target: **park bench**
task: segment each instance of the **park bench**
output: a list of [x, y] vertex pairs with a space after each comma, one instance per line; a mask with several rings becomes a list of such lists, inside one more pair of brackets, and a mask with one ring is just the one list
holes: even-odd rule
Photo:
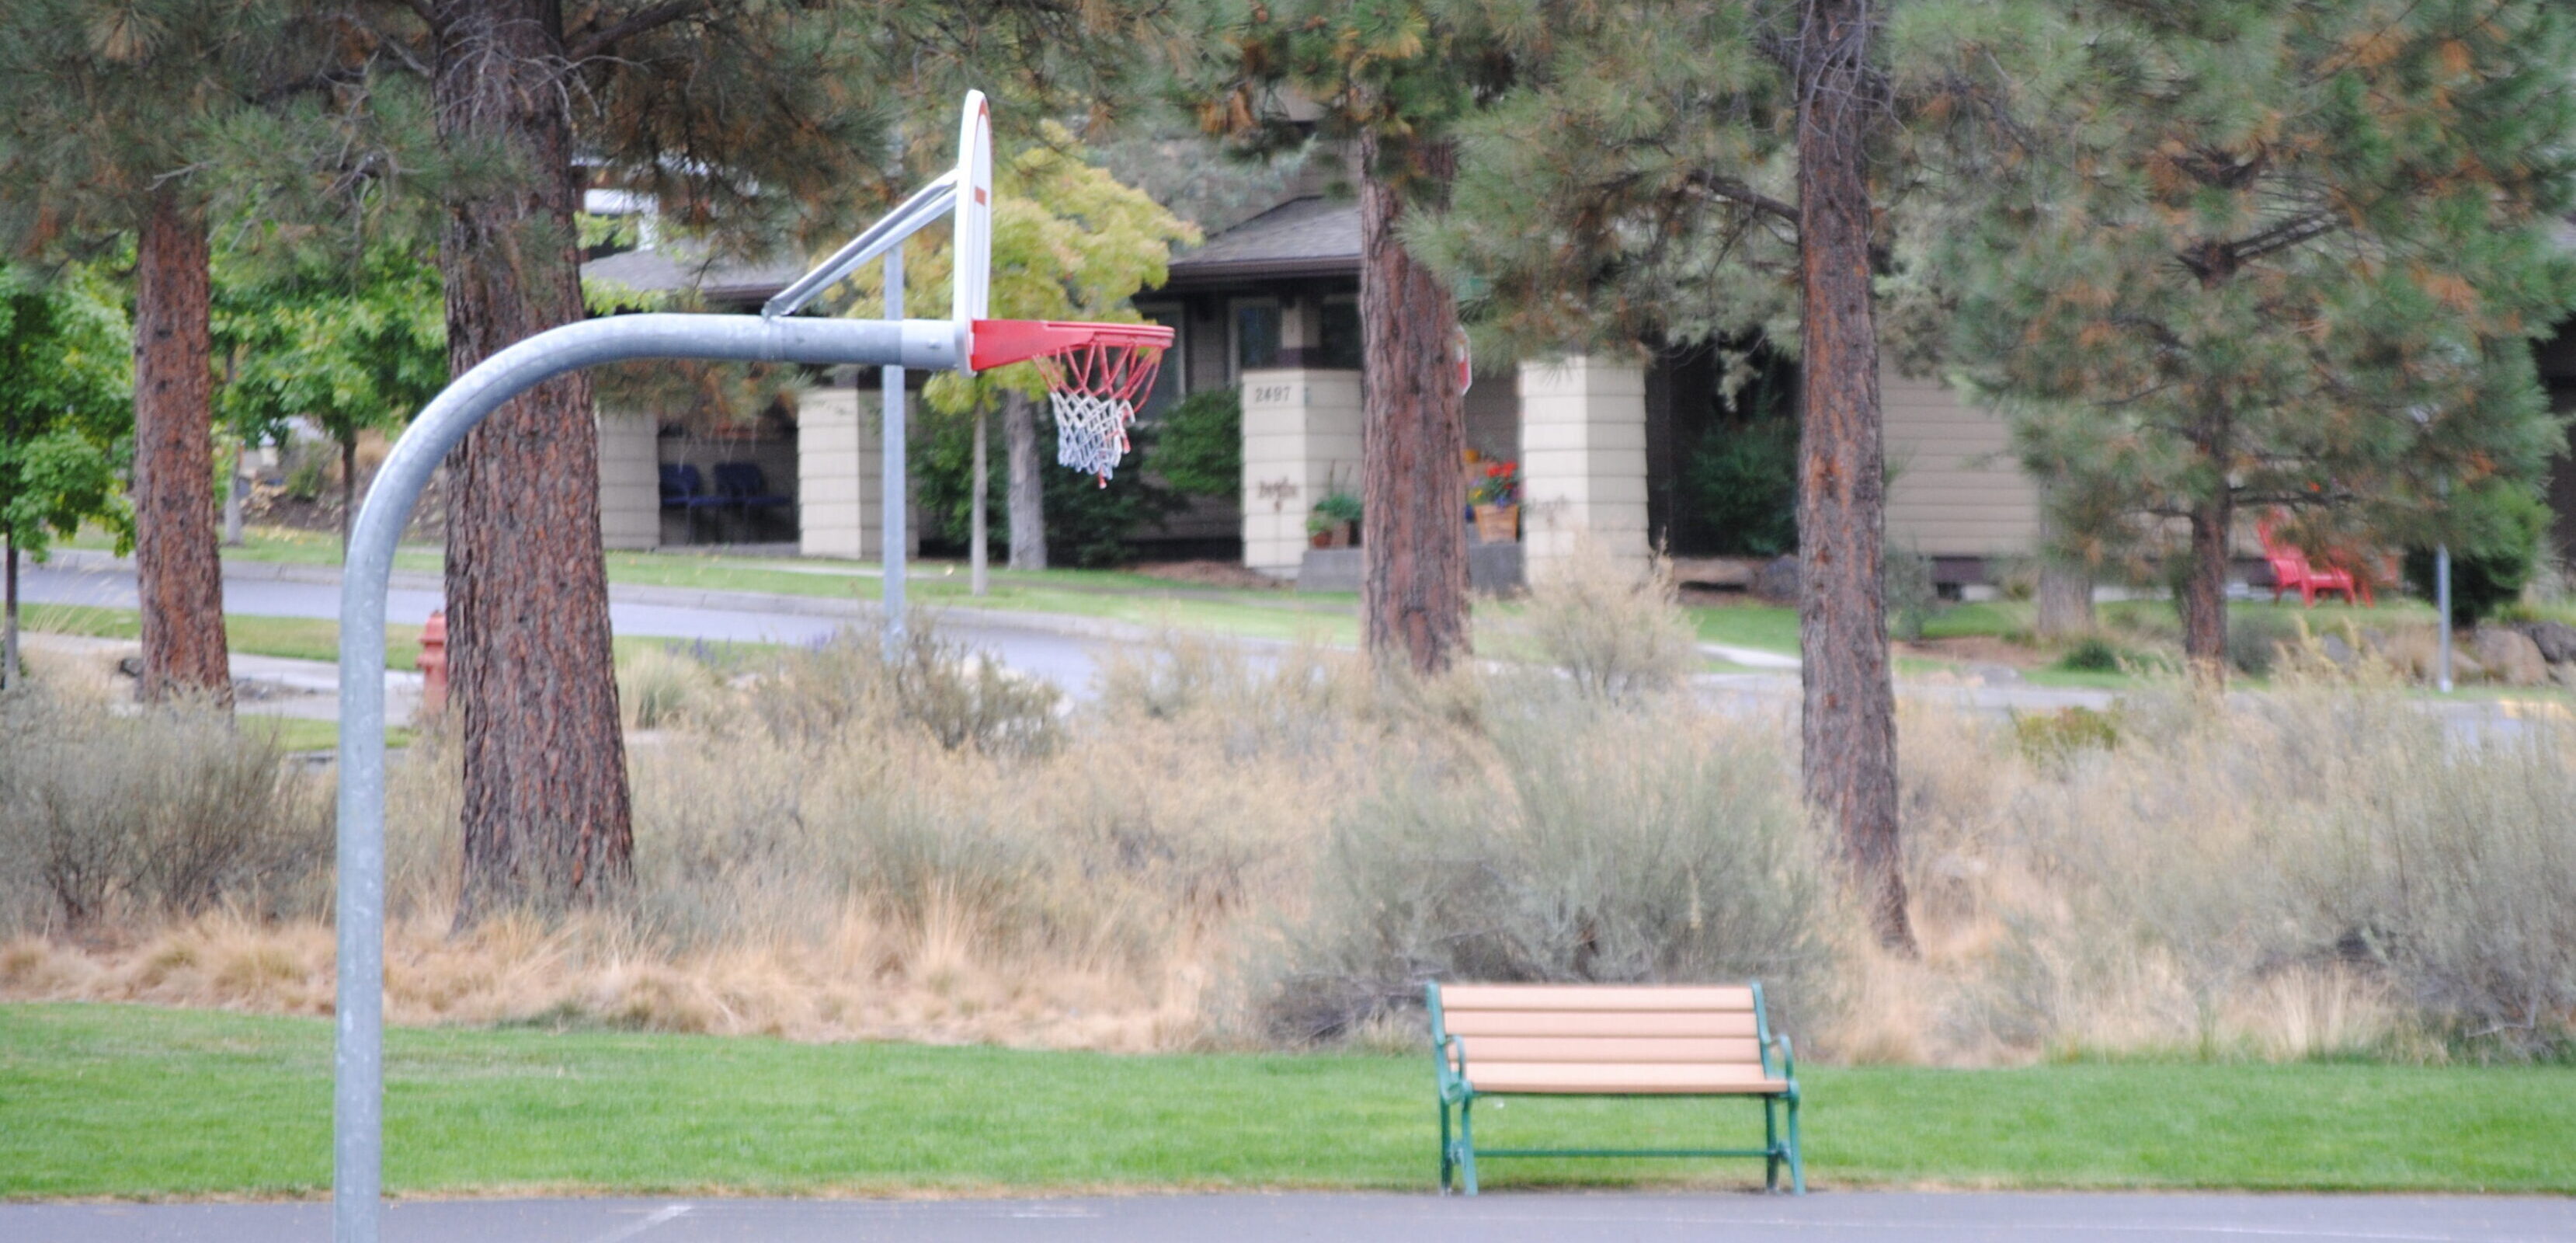
[[[1477, 1157], [1758, 1157], [1766, 1160], [1766, 1188], [1776, 1190], [1785, 1163], [1796, 1194], [1804, 1194], [1794, 1059], [1790, 1040], [1769, 1030], [1760, 984], [1709, 986], [1442, 984], [1434, 980], [1425, 990], [1436, 1060], [1441, 1124], [1440, 1174], [1444, 1193], [1459, 1174], [1467, 1195], [1477, 1194]], [[1481, 1097], [1514, 1095], [1575, 1096], [1716, 1096], [1756, 1098], [1762, 1103], [1766, 1142], [1760, 1149], [1482, 1149], [1473, 1144], [1472, 1107]]]

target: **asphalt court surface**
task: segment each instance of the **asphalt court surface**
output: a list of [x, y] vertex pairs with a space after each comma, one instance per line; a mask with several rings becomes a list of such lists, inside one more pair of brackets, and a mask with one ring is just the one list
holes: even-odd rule
[[[383, 1217], [383, 1243], [1230, 1243], [1425, 1243], [1432, 1239], [1564, 1243], [1747, 1240], [1756, 1243], [2141, 1243], [2158, 1239], [2192, 1243], [2552, 1243], [2576, 1242], [2576, 1198], [2141, 1194], [1821, 1193], [1801, 1199], [1750, 1194], [1666, 1195], [1490, 1192], [1482, 1196], [1281, 1194], [928, 1201], [672, 1199], [405, 1201], [389, 1205]], [[318, 1243], [329, 1238], [328, 1204], [0, 1204], [0, 1242], [21, 1243]]]

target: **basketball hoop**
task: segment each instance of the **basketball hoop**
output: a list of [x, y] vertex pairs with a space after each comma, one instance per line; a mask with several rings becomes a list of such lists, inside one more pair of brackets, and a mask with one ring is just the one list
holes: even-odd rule
[[1175, 338], [1171, 327], [1147, 323], [975, 320], [970, 368], [981, 371], [1019, 361], [1033, 361], [1046, 381], [1058, 430], [1060, 465], [1094, 475], [1104, 487], [1130, 446], [1126, 428], [1133, 423], [1135, 402], [1151, 391], [1164, 352]]

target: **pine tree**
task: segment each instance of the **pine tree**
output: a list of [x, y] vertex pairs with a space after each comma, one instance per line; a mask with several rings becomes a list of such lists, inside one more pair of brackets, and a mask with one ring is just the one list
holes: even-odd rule
[[[460, 374], [508, 344], [582, 317], [576, 213], [594, 180], [651, 197], [670, 228], [701, 233], [722, 251], [757, 254], [784, 238], [838, 242], [906, 186], [889, 130], [909, 112], [948, 112], [970, 74], [1006, 95], [1076, 104], [1132, 57], [1143, 13], [1032, 0], [887, 0], [867, 6], [780, 5], [751, 0], [613, 0], [571, 8], [549, 0], [346, 0], [324, 8], [338, 19], [344, 90], [409, 72], [427, 80], [427, 116], [451, 174], [432, 187], [447, 224], [439, 248], [451, 368]], [[450, 530], [447, 563], [452, 683], [463, 735], [465, 790], [461, 926], [505, 905], [589, 902], [631, 874], [631, 816], [610, 649], [590, 379], [577, 374], [552, 381], [511, 402], [470, 435], [449, 464]], [[942, 124], [904, 128], [924, 145]]]
[[1882, 575], [1884, 486], [1876, 284], [1891, 234], [1881, 219], [1882, 196], [1913, 174], [1893, 118], [1908, 111], [1887, 30], [1908, 8], [1853, 0], [1765, 0], [1645, 6], [1459, 4], [1484, 9], [1520, 68], [1504, 93], [1468, 126], [1454, 210], [1415, 235], [1439, 266], [1475, 286], [1468, 315], [1507, 352], [1638, 349], [1643, 342], [1730, 339], [1758, 329], [1774, 345], [1797, 349], [1800, 367], [1799, 519], [1803, 786], [1809, 805], [1835, 832], [1877, 936], [1888, 946], [1911, 948], [1899, 844], [1894, 709]]
[[1448, 282], [1415, 255], [1405, 242], [1409, 219], [1447, 204], [1457, 168], [1457, 126], [1510, 74], [1510, 62], [1477, 8], [1398, 0], [1296, 0], [1290, 3], [1221, 4], [1209, 24], [1220, 33], [1198, 75], [1202, 126], [1254, 154], [1276, 151], [1305, 139], [1292, 99], [1316, 107], [1318, 137], [1351, 145], [1361, 213], [1360, 314], [1363, 338], [1363, 629], [1366, 648], [1382, 662], [1401, 654], [1417, 673], [1440, 673], [1470, 649], [1468, 587], [1458, 468], [1465, 452], [1464, 403], [1456, 381], [1457, 305]]
[[236, 118], [293, 89], [287, 7], [277, 0], [22, 0], [0, 9], [0, 226], [22, 256], [97, 255], [130, 241], [134, 257], [134, 447], [131, 467], [143, 662], [138, 692], [149, 699], [180, 691], [231, 699], [212, 477], [208, 211], [219, 186], [209, 159]]
[[1957, 289], [1962, 373], [2014, 413], [2020, 456], [2051, 486], [2054, 525], [2079, 555], [2164, 559], [2178, 586], [2188, 659], [2203, 677], [2224, 676], [2228, 558], [2248, 512], [2287, 512], [2310, 548], [2361, 547], [2453, 536], [2487, 490], [2529, 490], [2561, 440], [2534, 376], [2528, 340], [2546, 334], [2576, 296], [2569, 265], [2549, 235], [2576, 195], [2576, 36], [2565, 8], [2537, 0], [2201, 0], [2155, 6], [2060, 5], [2058, 37], [2035, 41], [2021, 91], [1988, 97], [2010, 118], [2009, 137], [1973, 169], [1977, 227], [1959, 231], [1937, 260]]

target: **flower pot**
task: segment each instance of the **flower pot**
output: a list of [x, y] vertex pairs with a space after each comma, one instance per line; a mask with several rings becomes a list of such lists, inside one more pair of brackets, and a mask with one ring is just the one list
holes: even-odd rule
[[1480, 504], [1474, 507], [1475, 525], [1479, 543], [1499, 543], [1514, 542], [1518, 536], [1519, 507], [1516, 503], [1495, 505]]
[[1351, 523], [1341, 522], [1322, 531], [1310, 532], [1310, 546], [1319, 549], [1334, 549], [1354, 546], [1353, 527]]

